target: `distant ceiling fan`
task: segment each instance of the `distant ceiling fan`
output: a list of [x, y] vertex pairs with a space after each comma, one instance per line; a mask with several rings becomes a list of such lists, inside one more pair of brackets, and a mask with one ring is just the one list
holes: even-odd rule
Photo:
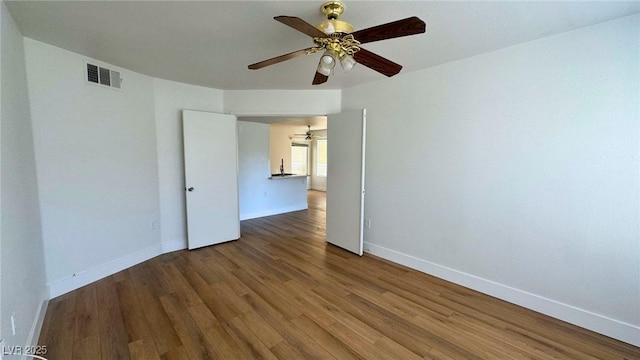
[[313, 133], [310, 128], [310, 125], [307, 125], [308, 129], [306, 133], [304, 134], [294, 134], [289, 138], [304, 138], [304, 140], [311, 140], [317, 137], [313, 134]]
[[350, 23], [337, 19], [345, 10], [344, 4], [339, 1], [324, 2], [320, 9], [327, 16], [326, 20], [314, 26], [297, 17], [287, 16], [276, 16], [274, 19], [312, 37], [315, 46], [293, 52], [249, 65], [248, 68], [253, 70], [262, 68], [307, 54], [312, 54], [324, 50], [312, 83], [316, 85], [326, 82], [331, 74], [336, 62], [340, 62], [345, 72], [349, 71], [355, 64], [359, 63], [389, 77], [401, 72], [402, 66], [367, 50], [361, 47], [360, 44], [422, 33], [427, 29], [425, 23], [417, 17], [412, 17], [353, 32], [353, 27]]

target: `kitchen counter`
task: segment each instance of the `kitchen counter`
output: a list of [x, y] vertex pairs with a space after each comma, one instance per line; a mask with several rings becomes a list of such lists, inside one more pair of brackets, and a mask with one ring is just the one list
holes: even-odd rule
[[288, 175], [282, 176], [278, 174], [268, 177], [270, 178], [267, 179], [274, 180], [280, 180], [296, 178], [305, 178], [309, 175]]

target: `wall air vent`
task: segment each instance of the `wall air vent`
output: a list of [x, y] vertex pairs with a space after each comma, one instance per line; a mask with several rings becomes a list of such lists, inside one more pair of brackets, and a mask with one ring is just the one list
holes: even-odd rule
[[89, 83], [99, 84], [108, 87], [117, 89], [121, 89], [121, 83], [120, 72], [96, 65], [89, 63], [85, 63], [86, 65], [85, 80]]

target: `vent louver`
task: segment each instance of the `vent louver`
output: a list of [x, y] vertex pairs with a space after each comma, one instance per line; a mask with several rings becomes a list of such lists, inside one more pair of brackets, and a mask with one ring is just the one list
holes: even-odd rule
[[98, 84], [109, 87], [117, 89], [121, 89], [121, 83], [120, 72], [88, 63], [86, 63], [86, 81], [90, 83]]
[[100, 77], [100, 84], [108, 86], [110, 86], [110, 73], [109, 69], [107, 69], [100, 67], [99, 71]]
[[87, 81], [95, 83], [99, 83], [98, 76], [98, 69], [97, 65], [87, 64]]

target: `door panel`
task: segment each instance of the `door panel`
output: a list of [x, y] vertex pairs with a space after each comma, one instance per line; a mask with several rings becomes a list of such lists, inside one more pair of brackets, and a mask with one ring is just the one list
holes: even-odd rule
[[328, 116], [327, 137], [328, 148], [327, 153], [327, 184], [326, 229], [327, 242], [343, 248], [359, 255], [363, 254], [364, 183], [366, 131], [366, 110], [362, 109]]
[[240, 235], [238, 192], [238, 184], [237, 121], [234, 115], [221, 114], [187, 110], [183, 110], [183, 126], [188, 241], [188, 248], [192, 249], [237, 239]]

